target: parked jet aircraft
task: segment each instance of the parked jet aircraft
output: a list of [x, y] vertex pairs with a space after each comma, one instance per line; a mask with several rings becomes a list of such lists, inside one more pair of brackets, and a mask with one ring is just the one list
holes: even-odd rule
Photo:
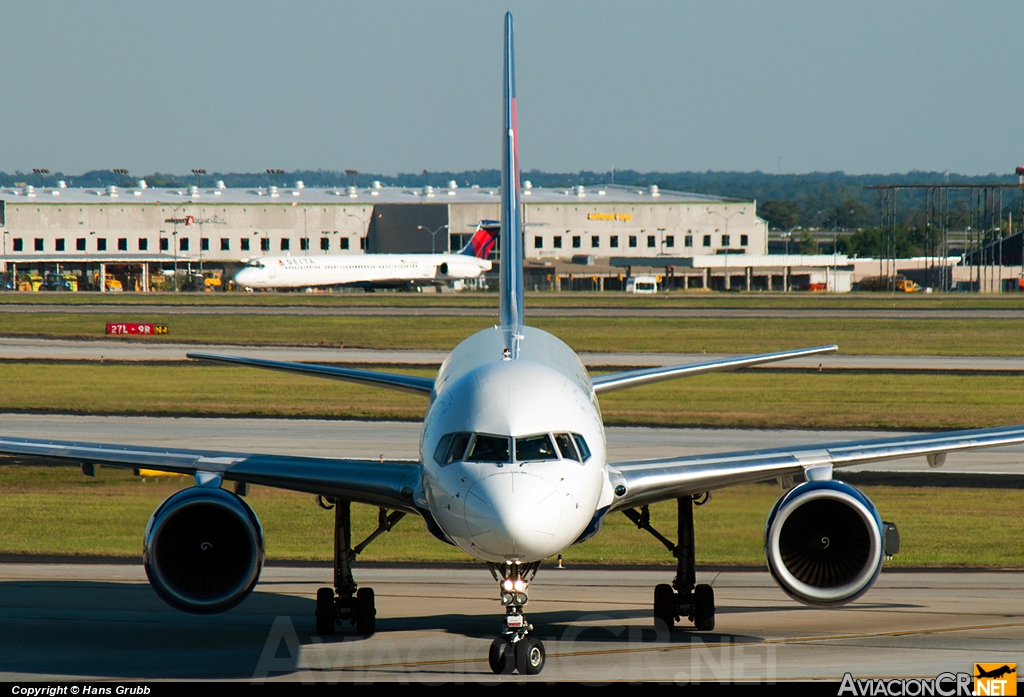
[[248, 289], [287, 289], [344, 285], [387, 286], [444, 282], [457, 279], [476, 278], [492, 268], [488, 257], [494, 247], [499, 225], [496, 221], [482, 221], [468, 244], [459, 253], [431, 254], [381, 254], [260, 257], [252, 260], [235, 275], [234, 281], [238, 286]]
[[[489, 649], [490, 667], [497, 673], [539, 673], [545, 664], [545, 651], [524, 614], [529, 584], [544, 559], [597, 534], [605, 517], [619, 511], [663, 542], [677, 559], [675, 580], [654, 588], [654, 623], [670, 628], [685, 616], [701, 631], [715, 627], [714, 593], [710, 586], [695, 584], [693, 510], [710, 490], [737, 484], [801, 476], [806, 480], [782, 495], [766, 523], [765, 548], [768, 567], [782, 589], [798, 602], [835, 607], [859, 597], [871, 587], [897, 540], [863, 492], [832, 477], [836, 467], [923, 455], [938, 466], [948, 452], [1024, 442], [1024, 426], [906, 436], [820, 445], [608, 463], [599, 399], [604, 393], [697, 374], [733, 369], [835, 350], [835, 345], [590, 377], [576, 353], [553, 335], [524, 324], [522, 245], [512, 17], [506, 14], [502, 156], [499, 323], [464, 340], [444, 361], [435, 379], [345, 368], [201, 354], [193, 358], [315, 375], [420, 394], [429, 401], [417, 461], [358, 460], [158, 448], [79, 442], [0, 438], [0, 452], [79, 462], [87, 475], [97, 464], [191, 474], [196, 485], [173, 494], [156, 509], [145, 530], [143, 564], [153, 588], [167, 603], [186, 612], [211, 613], [231, 609], [252, 593], [265, 558], [261, 525], [242, 497], [250, 483], [311, 493], [335, 510], [334, 587], [317, 591], [316, 631], [328, 635], [347, 620], [363, 635], [375, 632], [373, 589], [357, 587], [352, 571], [357, 552], [408, 514], [420, 515], [433, 535], [489, 565], [504, 613], [499, 634]], [[678, 506], [678, 542], [672, 543], [650, 526], [648, 504], [673, 498]], [[366, 542], [351, 545], [350, 502], [380, 507], [379, 526]], [[235, 482], [234, 493], [221, 487], [226, 480]]]

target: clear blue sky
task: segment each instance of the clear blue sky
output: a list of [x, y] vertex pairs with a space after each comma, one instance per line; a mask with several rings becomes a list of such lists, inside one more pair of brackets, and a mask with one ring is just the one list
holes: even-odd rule
[[970, 174], [1011, 171], [1024, 160], [1020, 139], [1024, 105], [1024, 3], [1018, 2], [520, 2], [19, 2], [4, 3], [0, 171], [41, 167], [75, 173], [95, 168], [128, 167], [132, 172], [261, 171], [267, 167], [345, 169], [386, 173], [499, 167], [502, 14], [511, 8], [516, 22], [519, 111], [522, 167], [551, 171], [602, 170], [764, 170], [787, 172], [842, 170], [853, 173], [941, 170]]

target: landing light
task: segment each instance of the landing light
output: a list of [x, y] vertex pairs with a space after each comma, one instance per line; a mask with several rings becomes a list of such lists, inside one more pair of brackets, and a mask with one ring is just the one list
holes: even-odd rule
[[504, 590], [509, 591], [513, 590], [513, 582], [509, 579], [507, 579], [503, 581], [502, 585]]
[[525, 582], [521, 579], [516, 579], [513, 584], [514, 589], [518, 592], [520, 592], [524, 590], [526, 586]]

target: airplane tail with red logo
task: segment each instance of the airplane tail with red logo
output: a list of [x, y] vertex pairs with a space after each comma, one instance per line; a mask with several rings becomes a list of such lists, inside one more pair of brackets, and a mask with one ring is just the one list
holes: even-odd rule
[[484, 220], [479, 223], [476, 231], [468, 243], [459, 253], [463, 255], [472, 256], [482, 259], [487, 259], [493, 250], [500, 231], [500, 221]]

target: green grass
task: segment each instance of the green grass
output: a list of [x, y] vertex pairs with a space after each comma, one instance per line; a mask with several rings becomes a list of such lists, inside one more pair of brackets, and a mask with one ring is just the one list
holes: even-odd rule
[[[530, 324], [553, 333], [578, 351], [754, 353], [836, 343], [844, 354], [1013, 356], [1024, 355], [1024, 327], [1019, 320], [976, 319], [972, 320], [935, 319], [905, 320], [879, 319], [701, 318], [671, 319], [640, 316], [611, 318], [569, 317], [538, 317]], [[337, 346], [368, 348], [449, 350], [472, 333], [495, 324], [492, 317], [229, 316], [136, 314], [112, 312], [108, 315], [54, 314], [0, 314], [0, 336], [27, 336], [128, 341]], [[140, 339], [104, 338], [107, 321], [154, 322], [169, 325], [170, 334]]]
[[[192, 482], [190, 478], [141, 479], [124, 470], [101, 469], [99, 478], [87, 478], [71, 467], [30, 467], [2, 465], [0, 471], [0, 554], [25, 554], [139, 556], [145, 524], [155, 507], [175, 490]], [[1020, 568], [1024, 565], [1024, 517], [1019, 516], [1019, 491], [961, 490], [930, 488], [864, 487], [884, 517], [900, 526], [903, 548], [891, 565], [906, 566]], [[763, 565], [763, 525], [769, 509], [781, 493], [775, 485], [744, 485], [716, 492], [708, 505], [694, 509], [699, 565]], [[269, 560], [331, 560], [333, 514], [317, 507], [312, 496], [254, 486], [247, 500], [262, 521]], [[670, 564], [674, 561], [659, 543], [619, 514], [611, 514], [598, 537], [564, 551], [565, 563]], [[418, 517], [408, 516], [368, 547], [360, 559], [366, 561], [473, 561], [468, 555], [431, 537]], [[665, 502], [651, 507], [653, 525], [671, 537], [675, 527], [675, 502]], [[358, 505], [352, 507], [356, 542], [376, 526], [376, 508]]]
[[[742, 372], [703, 375], [604, 395], [600, 400], [605, 423], [612, 425], [647, 425], [843, 429], [922, 429], [986, 427], [1024, 422], [1024, 376], [1016, 374], [879, 373], [754, 370]], [[426, 412], [427, 399], [415, 395], [335, 381], [246, 368], [194, 363], [139, 364], [127, 363], [0, 361], [0, 410], [92, 414], [215, 415], [421, 420]], [[433, 376], [435, 368], [400, 368], [393, 366], [369, 366], [378, 369]]]

